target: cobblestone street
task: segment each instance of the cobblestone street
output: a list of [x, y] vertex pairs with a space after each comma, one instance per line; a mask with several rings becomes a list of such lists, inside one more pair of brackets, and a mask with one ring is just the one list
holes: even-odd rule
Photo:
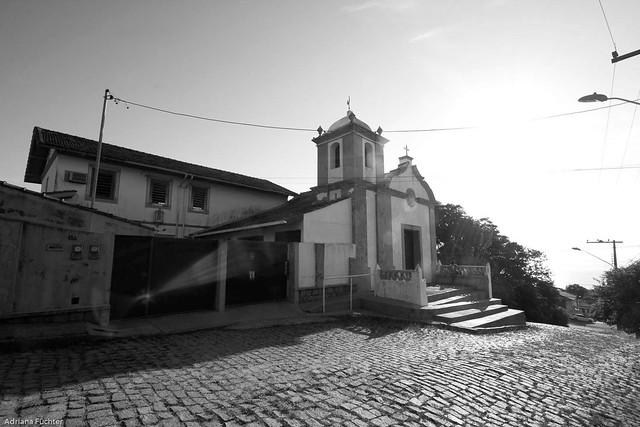
[[247, 330], [215, 330], [70, 346], [24, 352], [0, 354], [0, 419], [4, 423], [26, 419], [63, 420], [67, 426], [146, 425], [288, 425], [292, 426], [351, 425], [361, 426], [418, 425], [567, 425], [640, 426], [640, 341], [619, 335], [584, 329], [531, 324], [524, 330], [496, 335], [473, 335], [365, 317], [334, 322]]

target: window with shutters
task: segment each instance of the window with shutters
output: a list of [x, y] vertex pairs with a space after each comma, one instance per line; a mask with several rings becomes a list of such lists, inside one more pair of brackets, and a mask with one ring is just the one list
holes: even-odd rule
[[[118, 174], [116, 171], [100, 168], [96, 185], [96, 200], [107, 201], [117, 201], [117, 184]], [[92, 179], [87, 183], [88, 188], [87, 191], [88, 197], [92, 196], [93, 175], [95, 174], [95, 168], [91, 168], [91, 175]]]
[[149, 178], [149, 187], [147, 204], [151, 206], [158, 207], [165, 207], [165, 208], [170, 206], [170, 181], [166, 180], [153, 178]]
[[201, 212], [206, 213], [208, 209], [208, 188], [203, 186], [191, 186], [191, 199], [190, 210], [197, 212]]

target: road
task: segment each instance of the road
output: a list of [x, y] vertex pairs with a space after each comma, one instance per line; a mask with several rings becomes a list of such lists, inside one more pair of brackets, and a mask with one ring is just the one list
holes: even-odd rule
[[292, 426], [489, 425], [538, 426], [569, 425], [640, 426], [640, 341], [620, 335], [582, 328], [565, 328], [531, 323], [525, 330], [494, 335], [473, 335], [393, 321], [363, 317], [332, 322], [243, 330], [212, 330], [173, 335], [69, 345], [43, 350], [0, 354], [0, 422], [32, 420], [53, 423], [63, 420], [67, 426], [154, 425], [243, 425]]

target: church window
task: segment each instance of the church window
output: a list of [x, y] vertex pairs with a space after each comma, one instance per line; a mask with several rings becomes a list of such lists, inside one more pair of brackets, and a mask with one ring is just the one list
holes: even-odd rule
[[341, 159], [340, 158], [340, 144], [336, 142], [336, 143], [332, 144], [330, 148], [330, 155], [331, 157], [330, 162], [331, 168], [339, 168]]
[[364, 158], [365, 163], [365, 167], [370, 168], [374, 167], [373, 166], [373, 148], [371, 144], [369, 143], [365, 143], [364, 148], [365, 155]]

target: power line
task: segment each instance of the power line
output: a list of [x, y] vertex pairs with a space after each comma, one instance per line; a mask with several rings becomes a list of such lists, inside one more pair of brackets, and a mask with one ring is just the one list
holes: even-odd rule
[[[632, 134], [633, 129], [635, 122], [636, 117], [638, 108], [638, 105], [636, 104], [634, 109], [632, 118], [628, 133], [622, 158], [619, 166], [623, 166], [625, 161], [628, 149]], [[640, 97], [640, 89], [638, 92], [638, 97]], [[619, 176], [618, 174], [618, 178], [619, 180]]]
[[[310, 132], [317, 132], [317, 129], [301, 127], [268, 125], [250, 122], [229, 120], [186, 113], [171, 110], [135, 102], [114, 96], [113, 101], [136, 106], [154, 111], [177, 116], [226, 124], [253, 127], [280, 130]], [[410, 133], [433, 132], [454, 131], [478, 129], [484, 126], [457, 126], [455, 127], [413, 129], [385, 130], [384, 133]], [[533, 118], [531, 121], [536, 121], [586, 113], [615, 107], [626, 104], [626, 102], [619, 102], [621, 103], [612, 104], [605, 106], [588, 109], [550, 115]], [[633, 101], [640, 101], [640, 97], [639, 99]]]
[[590, 168], [571, 169], [567, 171], [573, 172], [592, 171], [612, 170], [629, 169], [640, 169], [640, 165], [627, 165], [625, 166], [606, 167]]
[[137, 106], [143, 108], [174, 115], [203, 120], [221, 123], [246, 126], [271, 129], [298, 131], [308, 131], [315, 132], [315, 129], [307, 128], [290, 127], [269, 125], [260, 124], [227, 120], [201, 116], [164, 109], [134, 102], [120, 98], [114, 98], [114, 100]]
[[[604, 165], [604, 161], [606, 152], [610, 121], [611, 113], [611, 109], [609, 109], [607, 113], [607, 117], [601, 153], [601, 167], [605, 166]], [[612, 74], [611, 85], [609, 93], [613, 93], [614, 86], [616, 73], [616, 64], [614, 64]], [[611, 105], [611, 100], [609, 100], [609, 105]]]
[[598, 0], [606, 25], [607, 28], [615, 51], [617, 52], [617, 49], [616, 44], [614, 40], [612, 32], [603, 6], [601, 0]]
[[461, 127], [438, 128], [422, 129], [418, 129], [396, 130], [385, 130], [384, 133], [402, 133], [423, 132], [429, 132], [448, 131], [477, 129], [481, 126], [463, 126]]

